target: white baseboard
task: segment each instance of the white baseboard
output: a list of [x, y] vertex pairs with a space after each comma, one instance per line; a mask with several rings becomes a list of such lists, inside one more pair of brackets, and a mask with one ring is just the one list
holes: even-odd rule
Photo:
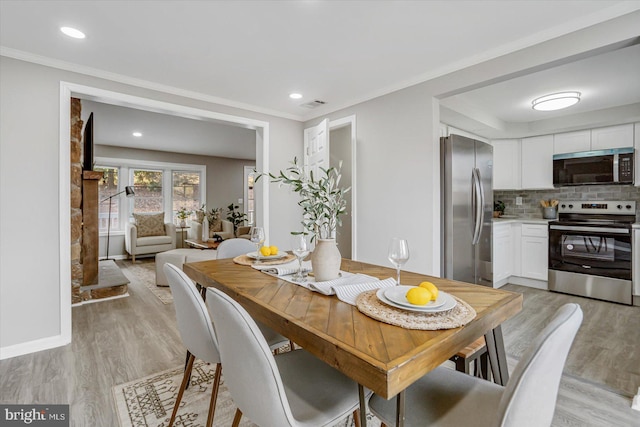
[[529, 287], [544, 290], [548, 290], [548, 282], [535, 279], [526, 278], [517, 276], [512, 276], [508, 279], [508, 283], [510, 283]]
[[39, 339], [23, 343], [8, 346], [0, 348], [0, 360], [2, 360], [19, 356], [45, 350], [66, 345], [70, 343], [71, 339], [66, 339], [61, 335]]

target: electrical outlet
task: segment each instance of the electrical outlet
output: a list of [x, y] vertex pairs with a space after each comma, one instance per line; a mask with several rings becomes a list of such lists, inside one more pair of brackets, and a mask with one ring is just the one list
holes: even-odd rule
[[515, 203], [517, 206], [521, 206], [523, 202], [522, 199], [522, 197], [516, 197], [515, 202]]

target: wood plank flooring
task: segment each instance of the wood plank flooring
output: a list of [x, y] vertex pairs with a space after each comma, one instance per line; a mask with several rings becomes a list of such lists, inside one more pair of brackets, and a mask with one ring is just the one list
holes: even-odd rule
[[[176, 328], [173, 304], [164, 305], [124, 268], [124, 272], [131, 281], [129, 288], [130, 297], [81, 306], [73, 308], [73, 342], [68, 346], [0, 361], [0, 403], [70, 403], [71, 426], [117, 426], [118, 422], [111, 392], [112, 386], [183, 364], [185, 351]], [[585, 320], [570, 354], [562, 383], [553, 426], [640, 426], [640, 412], [630, 410], [631, 397], [640, 385], [640, 308], [624, 306], [557, 294], [508, 284], [507, 289], [525, 293], [523, 312], [503, 325], [509, 363], [513, 366], [532, 336], [536, 334], [556, 308], [568, 301], [578, 301], [585, 313]]]

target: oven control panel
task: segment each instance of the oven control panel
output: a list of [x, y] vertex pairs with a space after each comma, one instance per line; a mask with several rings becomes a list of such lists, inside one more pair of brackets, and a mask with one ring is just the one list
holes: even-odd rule
[[558, 207], [558, 213], [600, 214], [608, 214], [631, 215], [636, 213], [636, 201], [585, 201], [580, 200], [576, 201], [561, 201]]

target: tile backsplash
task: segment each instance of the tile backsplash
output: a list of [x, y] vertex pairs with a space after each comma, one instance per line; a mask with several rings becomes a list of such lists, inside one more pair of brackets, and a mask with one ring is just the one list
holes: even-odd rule
[[[625, 185], [584, 185], [582, 186], [569, 186], [546, 190], [494, 190], [494, 202], [500, 200], [505, 203], [505, 215], [515, 215], [521, 217], [542, 218], [543, 214], [543, 210], [540, 204], [540, 200], [556, 199], [560, 201], [577, 200], [592, 200], [596, 201], [605, 200], [613, 200], [636, 201], [636, 222], [640, 222], [640, 187]], [[522, 205], [516, 205], [516, 197], [522, 197]]]

